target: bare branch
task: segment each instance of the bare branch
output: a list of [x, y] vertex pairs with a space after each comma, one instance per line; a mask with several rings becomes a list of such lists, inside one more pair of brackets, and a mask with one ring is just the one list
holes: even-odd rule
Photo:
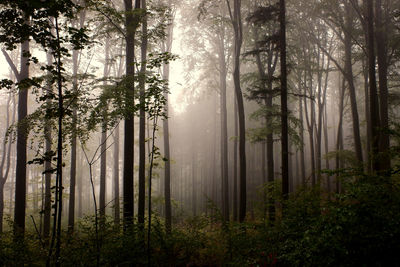
[[18, 82], [20, 82], [20, 74], [17, 69], [13, 61], [10, 57], [7, 52], [4, 48], [2, 48], [2, 52], [7, 61], [15, 76]]

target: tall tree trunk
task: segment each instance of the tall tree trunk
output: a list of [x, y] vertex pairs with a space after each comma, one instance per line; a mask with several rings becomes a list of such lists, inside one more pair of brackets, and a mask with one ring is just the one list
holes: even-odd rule
[[[165, 217], [166, 231], [170, 234], [172, 225], [171, 202], [171, 166], [169, 134], [169, 123], [168, 119], [169, 113], [169, 108], [168, 93], [164, 93], [165, 103], [164, 110], [166, 118], [163, 121], [163, 132], [164, 152], [164, 156], [166, 160], [164, 162], [165, 166], [164, 173], [164, 187], [165, 209]], [[163, 46], [163, 52], [171, 52], [172, 47], [173, 33], [173, 22], [168, 28], [168, 33], [167, 38]], [[163, 64], [163, 79], [169, 81], [169, 64]]]
[[237, 139], [238, 135], [238, 115], [237, 102], [235, 97], [234, 100], [234, 135], [233, 154], [234, 152], [233, 158], [234, 156], [233, 163], [233, 219], [234, 221], [238, 221], [238, 164], [237, 166], [238, 160], [238, 143]]
[[[99, 212], [102, 226], [104, 223], [105, 216], [106, 200], [106, 183], [107, 161], [107, 107], [107, 103], [104, 103], [103, 117], [102, 126], [101, 140], [100, 149], [101, 156], [100, 157], [100, 184], [99, 207]], [[110, 65], [109, 58], [109, 53], [110, 45], [109, 40], [110, 39], [106, 38], [105, 43], [105, 60], [103, 74], [103, 78], [107, 78], [109, 74]], [[107, 85], [107, 81], [103, 81], [103, 86]]]
[[[148, 41], [147, 34], [147, 17], [145, 14], [142, 19], [142, 27], [141, 50], [141, 64], [139, 81], [140, 99], [141, 106], [140, 104], [139, 137], [139, 188], [138, 211], [138, 222], [143, 226], [144, 222], [145, 204], [145, 165], [146, 161], [145, 148], [146, 131], [145, 102], [144, 96], [145, 92], [146, 74], [147, 45]], [[141, 8], [146, 12], [146, 0], [141, 0], [142, 6]]]
[[[50, 170], [52, 169], [51, 162], [52, 159], [49, 157], [52, 150], [52, 138], [51, 127], [49, 123], [46, 123], [44, 130], [45, 132], [45, 146], [46, 160], [44, 164], [45, 174], [45, 200], [44, 207], [43, 230], [43, 238], [46, 244], [48, 243], [50, 233], [51, 213], [51, 177], [52, 175]], [[51, 65], [52, 63], [51, 53], [47, 52], [47, 65]], [[50, 82], [47, 88], [49, 94], [52, 90]], [[50, 109], [50, 98], [45, 102]]]
[[[76, 167], [77, 159], [76, 161], [77, 149], [76, 125], [77, 119], [77, 111], [75, 106], [74, 108], [72, 118], [72, 132], [73, 130], [71, 141], [71, 155], [70, 178], [70, 189], [69, 203], [68, 226], [68, 230], [72, 233], [74, 229], [75, 213], [75, 195], [76, 173]], [[72, 55], [73, 67], [73, 91], [76, 93], [78, 89], [77, 72], [78, 74], [78, 51], [74, 50]]]
[[229, 221], [229, 195], [228, 172], [228, 145], [227, 122], [226, 92], [227, 87], [226, 82], [227, 70], [226, 66], [225, 53], [224, 33], [223, 33], [217, 37], [219, 37], [219, 65], [220, 87], [220, 104], [221, 136], [221, 167], [222, 189], [221, 195], [222, 199], [222, 213], [224, 221]]
[[353, 122], [353, 131], [354, 143], [357, 161], [362, 165], [363, 161], [361, 140], [360, 136], [359, 121], [357, 106], [356, 89], [355, 89], [352, 66], [352, 51], [351, 30], [353, 27], [353, 10], [351, 6], [347, 6], [346, 11], [346, 15], [345, 19], [346, 29], [344, 32], [345, 60], [345, 71], [346, 79], [348, 83], [351, 106], [351, 110]]
[[288, 149], [288, 118], [287, 95], [287, 79], [286, 56], [286, 13], [285, 0], [280, 0], [280, 13], [279, 11], [280, 19], [280, 54], [281, 72], [280, 76], [281, 90], [281, 143], [282, 149], [281, 153], [282, 157], [282, 194], [284, 199], [288, 199], [289, 187], [289, 180]]
[[[18, 117], [17, 140], [16, 181], [15, 194], [14, 223], [14, 234], [19, 232], [23, 234], [25, 230], [26, 197], [26, 173], [27, 151], [27, 139], [28, 135], [26, 122], [25, 121], [27, 114], [28, 88], [21, 85], [19, 89], [18, 102]], [[24, 56], [30, 52], [29, 43], [28, 39], [21, 44], [21, 67], [18, 79], [16, 79], [20, 82], [29, 77], [29, 72], [28, 57]]]
[[[329, 151], [329, 139], [328, 124], [327, 109], [327, 105], [325, 105], [324, 108], [324, 118], [323, 122], [324, 134], [325, 155], [327, 155]], [[330, 177], [331, 176], [327, 175], [327, 191], [330, 192], [331, 192], [331, 186]], [[330, 169], [329, 158], [325, 156], [325, 169], [329, 170]]]
[[365, 18], [367, 23], [367, 30], [366, 35], [368, 58], [369, 86], [370, 100], [370, 114], [371, 122], [372, 144], [372, 154], [371, 152], [373, 171], [380, 171], [381, 169], [379, 158], [379, 142], [380, 136], [379, 129], [380, 125], [379, 106], [377, 90], [376, 81], [375, 59], [374, 30], [373, 19], [374, 21], [373, 6], [373, 0], [365, 0], [364, 3], [366, 7], [366, 14]]
[[[311, 185], [314, 186], [316, 181], [315, 174], [315, 160], [314, 139], [314, 128], [315, 122], [314, 124], [315, 118], [314, 120], [315, 111], [314, 104], [313, 100], [310, 101], [310, 119], [308, 113], [307, 99], [305, 97], [304, 99], [304, 108], [307, 126], [309, 134], [310, 150], [311, 172]], [[304, 82], [306, 86], [304, 88], [304, 93], [306, 96], [307, 92], [307, 76], [312, 74], [311, 73], [311, 69], [309, 69], [308, 72], [306, 70], [305, 73]], [[310, 98], [312, 99], [313, 97], [312, 82], [312, 78], [310, 78]]]
[[[8, 177], [10, 169], [11, 161], [11, 146], [12, 142], [10, 137], [6, 134], [5, 134], [3, 142], [2, 149], [3, 153], [2, 158], [0, 165], [0, 234], [3, 233], [3, 228], [4, 208], [4, 187]], [[7, 101], [6, 112], [6, 129], [8, 129], [10, 125], [10, 117], [9, 113], [10, 105], [12, 97], [12, 93], [10, 93]], [[14, 124], [14, 115], [11, 123]], [[15, 104], [14, 109], [15, 111]], [[8, 146], [7, 144], [8, 141]]]
[[[300, 131], [300, 139], [301, 143], [300, 150], [300, 156], [301, 174], [301, 180], [302, 186], [306, 186], [305, 166], [304, 144], [304, 127], [303, 108], [302, 99], [300, 96], [299, 101], [299, 111]], [[301, 92], [301, 77], [299, 77], [299, 84], [300, 94]]]
[[120, 135], [119, 124], [118, 124], [115, 129], [114, 135], [114, 157], [113, 168], [113, 172], [114, 200], [114, 224], [118, 226], [119, 226], [120, 222], [120, 200], [119, 179], [119, 151]]
[[196, 195], [197, 190], [196, 171], [197, 164], [196, 163], [197, 159], [195, 153], [196, 153], [195, 150], [194, 144], [192, 144], [192, 155], [191, 172], [191, 176], [192, 182], [191, 180], [192, 188], [191, 190], [192, 194], [192, 212], [193, 216], [196, 216], [197, 214], [197, 193]]
[[388, 92], [387, 77], [388, 73], [387, 54], [387, 28], [386, 26], [387, 22], [385, 21], [389, 17], [383, 18], [382, 15], [382, 0], [375, 0], [375, 8], [376, 16], [375, 14], [376, 36], [376, 46], [378, 66], [379, 88], [379, 110], [380, 114], [379, 145], [379, 150], [380, 154], [378, 159], [380, 163], [380, 170], [385, 171], [389, 170], [391, 167], [391, 160], [389, 150], [390, 146], [390, 142], [388, 128], [389, 130], [388, 107]]
[[[137, 22], [135, 22], [135, 18], [132, 13], [133, 8], [132, 4], [132, 0], [124, 0], [126, 15], [125, 13], [126, 41], [126, 76], [128, 87], [126, 93], [126, 98], [127, 114], [125, 118], [124, 139], [124, 156], [123, 179], [123, 199], [124, 207], [123, 205], [124, 223], [125, 229], [133, 224], [134, 208], [134, 192], [133, 188], [134, 184], [133, 182], [134, 170], [134, 115], [132, 111], [132, 107], [134, 103], [134, 62], [135, 58], [134, 51], [134, 45], [135, 33], [137, 26]], [[140, 0], [136, 0], [136, 6], [140, 5]]]
[[363, 65], [364, 87], [365, 109], [366, 131], [366, 147], [365, 151], [367, 164], [366, 162], [366, 169], [368, 173], [372, 173], [372, 165], [370, 153], [371, 153], [371, 146], [372, 136], [371, 129], [370, 108], [369, 92], [368, 77], [368, 69], [367, 65], [363, 59]]
[[239, 214], [239, 221], [242, 222], [244, 221], [246, 214], [246, 155], [245, 132], [245, 118], [243, 98], [240, 82], [240, 53], [243, 39], [242, 32], [241, 9], [241, 0], [234, 0], [233, 15], [230, 6], [229, 0], [227, 0], [228, 5], [231, 16], [231, 21], [233, 26], [234, 32], [234, 67], [233, 76], [235, 91], [236, 98], [238, 110], [239, 134], [239, 171], [240, 185], [239, 189], [240, 191]]
[[[336, 149], [336, 170], [338, 171], [339, 169], [345, 167], [341, 164], [342, 162], [342, 158], [341, 160], [340, 154], [343, 150], [343, 116], [344, 110], [345, 82], [346, 78], [344, 77], [343, 77], [341, 86], [339, 83], [339, 91], [340, 95], [339, 104], [339, 119], [337, 132]], [[339, 176], [340, 175], [336, 174], [336, 193], [340, 193], [340, 183]], [[339, 75], [339, 79], [340, 81], [340, 77]]]

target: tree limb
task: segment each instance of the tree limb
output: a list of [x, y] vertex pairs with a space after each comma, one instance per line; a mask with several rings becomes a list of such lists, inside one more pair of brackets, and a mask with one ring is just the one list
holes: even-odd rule
[[17, 69], [13, 61], [10, 57], [7, 52], [4, 48], [2, 48], [2, 52], [7, 61], [15, 76], [18, 82], [20, 82], [20, 74]]

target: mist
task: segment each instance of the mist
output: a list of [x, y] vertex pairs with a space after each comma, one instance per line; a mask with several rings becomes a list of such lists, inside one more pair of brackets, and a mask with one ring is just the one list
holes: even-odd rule
[[380, 0], [333, 1], [329, 0], [280, 1], [236, 0], [146, 0], [59, 0], [53, 1], [1, 1], [0, 6], [0, 76], [0, 253], [5, 265], [88, 266], [225, 266], [241, 266], [390, 265], [399, 261], [400, 235], [397, 210], [400, 206], [399, 175], [399, 111], [400, 1]]

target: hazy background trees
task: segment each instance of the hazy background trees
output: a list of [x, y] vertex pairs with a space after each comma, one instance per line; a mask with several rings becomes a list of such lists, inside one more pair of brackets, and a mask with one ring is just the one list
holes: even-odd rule
[[[121, 212], [125, 229], [134, 223], [135, 213], [140, 224], [145, 225], [146, 209], [164, 217], [166, 229], [170, 232], [173, 225], [189, 216], [222, 214], [223, 222], [251, 220], [259, 216], [270, 222], [282, 215], [280, 197], [286, 198], [301, 188], [308, 190], [315, 185], [322, 198], [341, 191], [340, 169], [347, 168], [390, 176], [392, 131], [398, 123], [399, 2], [386, 0], [344, 1], [282, 1], [234, 0], [106, 1], [73, 1], [81, 7], [70, 17], [61, 18], [61, 22], [79, 31], [86, 30], [91, 44], [81, 48], [67, 43], [62, 59], [62, 91], [66, 96], [65, 115], [59, 127], [55, 123], [57, 96], [54, 77], [45, 83], [44, 77], [56, 74], [56, 70], [45, 66], [54, 64], [54, 47], [46, 47], [35, 37], [16, 39], [11, 47], [7, 46], [10, 34], [3, 29], [9, 24], [1, 19], [3, 54], [2, 85], [1, 116], [0, 197], [0, 221], [13, 217], [16, 226], [23, 230], [26, 221], [30, 228], [34, 222], [45, 241], [50, 235], [50, 211], [51, 189], [57, 182], [49, 170], [54, 168], [55, 153], [62, 151], [64, 179], [60, 223], [67, 224], [71, 234], [78, 219], [98, 213], [103, 223], [109, 215], [119, 227]], [[55, 135], [64, 126], [62, 146], [56, 147]], [[50, 19], [48, 33], [54, 31], [54, 22]], [[28, 16], [22, 24], [37, 23]], [[175, 61], [165, 64], [172, 59], [171, 53], [180, 56]], [[27, 165], [27, 160], [38, 164]], [[31, 78], [29, 84], [22, 81]], [[26, 220], [28, 214], [34, 219]]]

